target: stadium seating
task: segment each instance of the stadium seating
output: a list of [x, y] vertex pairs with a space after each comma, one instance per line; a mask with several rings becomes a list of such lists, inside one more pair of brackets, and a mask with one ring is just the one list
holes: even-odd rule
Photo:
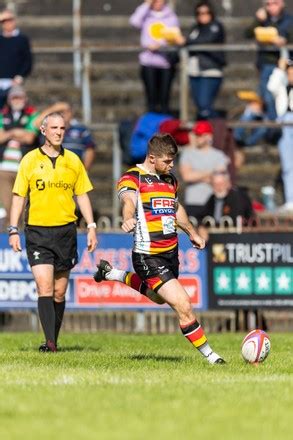
[[[81, 117], [80, 91], [72, 85], [72, 56], [68, 54], [40, 54], [39, 49], [43, 47], [70, 47], [72, 43], [72, 0], [45, 0], [38, 2], [31, 0], [20, 0], [17, 5], [21, 29], [31, 37], [35, 51], [35, 65], [33, 73], [27, 83], [27, 89], [33, 103], [42, 107], [57, 100], [71, 100], [77, 109], [77, 115]], [[144, 96], [138, 73], [137, 54], [113, 54], [105, 51], [105, 53], [93, 56], [93, 64], [91, 72], [92, 86], [93, 122], [117, 122], [126, 117], [140, 115], [144, 105]], [[123, 2], [115, 0], [104, 2], [93, 2], [89, 0], [82, 0], [82, 40], [84, 45], [113, 46], [139, 45], [139, 33], [128, 24], [128, 17], [137, 5], [138, 1], [130, 0]], [[215, 107], [227, 109], [229, 118], [230, 113], [239, 103], [235, 92], [240, 89], [257, 89], [257, 75], [251, 53], [228, 53], [228, 65], [225, 71], [225, 82]], [[98, 201], [100, 214], [111, 215], [112, 180], [111, 171], [111, 153], [112, 135], [108, 132], [95, 132], [99, 152], [92, 174], [95, 185], [99, 188]], [[223, 4], [229, 7], [229, 2], [215, 2], [220, 16], [226, 26], [228, 43], [244, 42], [243, 31], [250, 21], [255, 11], [255, 2], [251, 0], [244, 2], [235, 0], [230, 2], [231, 9], [223, 9]], [[248, 162], [241, 172], [240, 183], [251, 187], [253, 197], [258, 196], [260, 186], [271, 184], [274, 177], [272, 166], [277, 170], [278, 166], [276, 154], [266, 156], [266, 164], [263, 163], [263, 150], [254, 149], [252, 154], [248, 154]], [[188, 29], [192, 21], [190, 1], [175, 1], [183, 29]], [[178, 108], [179, 85], [177, 80], [172, 99], [172, 108]]]

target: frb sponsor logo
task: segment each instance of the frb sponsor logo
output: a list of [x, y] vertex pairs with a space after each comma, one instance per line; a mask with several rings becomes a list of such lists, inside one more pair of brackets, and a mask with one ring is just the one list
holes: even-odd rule
[[152, 214], [157, 215], [167, 215], [174, 214], [175, 212], [175, 201], [173, 198], [159, 197], [154, 197], [156, 198], [151, 198], [151, 204]]

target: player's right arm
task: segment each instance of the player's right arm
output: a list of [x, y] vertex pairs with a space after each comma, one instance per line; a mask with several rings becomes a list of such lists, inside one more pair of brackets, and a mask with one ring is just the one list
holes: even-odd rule
[[13, 194], [10, 215], [10, 220], [9, 243], [10, 245], [15, 252], [21, 251], [22, 250], [21, 246], [20, 237], [18, 232], [18, 228], [19, 220], [23, 211], [25, 204], [25, 198], [16, 194]]
[[123, 221], [122, 226], [121, 225], [123, 231], [128, 233], [133, 231], [136, 225], [135, 213], [136, 209], [136, 194], [131, 191], [127, 191], [123, 193], [120, 197], [122, 212], [122, 217]]
[[117, 186], [118, 196], [121, 204], [122, 214], [122, 230], [128, 233], [133, 231], [135, 227], [137, 222], [135, 217], [137, 201], [137, 193], [139, 190], [139, 177], [138, 173], [134, 169], [130, 169], [118, 180]]

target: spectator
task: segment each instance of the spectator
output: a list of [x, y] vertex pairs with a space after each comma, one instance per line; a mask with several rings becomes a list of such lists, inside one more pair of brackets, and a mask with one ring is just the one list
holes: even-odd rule
[[[276, 108], [278, 117], [281, 122], [286, 122], [293, 123], [293, 61], [280, 59], [278, 68], [275, 68], [268, 82], [268, 88], [276, 100]], [[283, 126], [282, 135], [279, 141], [278, 145], [281, 163], [283, 183], [284, 187], [285, 203], [282, 207], [282, 210], [289, 211], [293, 211], [293, 126]]]
[[[245, 100], [246, 102], [245, 108], [238, 121], [245, 122], [259, 122], [264, 121], [266, 117], [264, 112], [263, 105], [263, 101], [256, 93], [248, 91], [241, 91], [237, 94], [239, 98]], [[255, 145], [264, 140], [267, 132], [267, 128], [260, 126], [256, 128], [252, 128], [238, 127], [234, 130], [234, 137], [236, 141], [239, 146], [251, 146]]]
[[[257, 60], [257, 67], [259, 71], [260, 79], [259, 87], [261, 96], [265, 104], [265, 110], [269, 120], [275, 120], [277, 115], [276, 112], [274, 97], [268, 89], [267, 86], [269, 78], [274, 69], [277, 65], [280, 57], [280, 50], [288, 43], [292, 42], [292, 35], [293, 17], [285, 11], [285, 4], [283, 0], [265, 0], [262, 7], [257, 10], [255, 15], [255, 19], [251, 26], [247, 29], [246, 34], [249, 38], [255, 36], [259, 44], [259, 50]], [[268, 50], [271, 45], [275, 46], [274, 50]]]
[[173, 44], [181, 44], [183, 41], [179, 28], [179, 24], [178, 17], [167, 4], [166, 0], [147, 0], [134, 11], [130, 18], [130, 24], [141, 30], [141, 45], [143, 49], [139, 56], [139, 60], [141, 68], [141, 76], [145, 90], [148, 112], [154, 112], [169, 113], [169, 102], [171, 87], [175, 73], [175, 66], [166, 50], [167, 47]]
[[7, 214], [9, 213], [10, 209], [12, 194], [12, 189], [20, 161], [25, 154], [36, 146], [36, 141], [38, 130], [34, 125], [34, 121], [38, 114], [35, 108], [28, 103], [26, 92], [21, 86], [13, 86], [9, 91], [6, 105], [0, 114], [0, 179], [1, 183], [0, 188], [0, 199]]
[[248, 222], [253, 216], [253, 210], [251, 201], [245, 191], [237, 187], [232, 187], [231, 180], [229, 174], [226, 170], [216, 170], [212, 173], [211, 180], [211, 184], [213, 193], [206, 203], [203, 212], [203, 218], [206, 216], [210, 216], [214, 218], [217, 226], [219, 225], [222, 217], [226, 216], [230, 217], [234, 225], [236, 224], [236, 220], [238, 216], [242, 217], [244, 224]]
[[[63, 147], [72, 151], [79, 156], [88, 172], [93, 164], [95, 159], [96, 149], [96, 145], [91, 133], [87, 127], [74, 118], [72, 106], [66, 102], [58, 102], [48, 107], [43, 111], [39, 115], [35, 122], [36, 127], [39, 127], [42, 120], [48, 113], [58, 112], [62, 113], [66, 126], [63, 143], [62, 142]], [[40, 144], [43, 144], [43, 139], [41, 139]]]
[[[188, 70], [190, 81], [192, 97], [198, 111], [198, 119], [206, 119], [217, 116], [214, 108], [214, 104], [222, 83], [223, 77], [223, 68], [225, 65], [225, 57], [223, 52], [219, 50], [210, 52], [204, 51], [198, 51], [190, 49], [189, 55]], [[186, 41], [186, 45], [221, 44], [225, 42], [225, 33], [223, 25], [215, 18], [215, 13], [209, 2], [205, 1], [200, 1], [195, 8], [195, 18], [196, 22], [189, 33]]]
[[[209, 121], [213, 130], [213, 141], [217, 149], [221, 150], [230, 160], [229, 167], [229, 171], [233, 184], [236, 179], [236, 172], [240, 169], [244, 162], [244, 156], [242, 150], [236, 148], [236, 145], [232, 130], [227, 125], [225, 119], [221, 118], [215, 118]], [[187, 145], [191, 142], [189, 134], [192, 127], [187, 122], [172, 118], [161, 123], [159, 129], [161, 133], [168, 133], [172, 135], [178, 145], [183, 146]]]
[[14, 85], [19, 85], [23, 83], [24, 79], [30, 74], [32, 67], [32, 56], [28, 37], [20, 32], [16, 25], [16, 20], [12, 11], [5, 9], [0, 15], [0, 20], [2, 27], [2, 33], [0, 36], [0, 108], [4, 107], [7, 97], [7, 93], [10, 87]]
[[200, 217], [202, 216], [205, 204], [212, 193], [211, 180], [212, 174], [214, 170], [219, 169], [226, 170], [229, 163], [229, 158], [221, 151], [213, 147], [213, 129], [211, 125], [208, 121], [197, 121], [189, 135], [190, 142], [189, 146], [184, 148], [181, 155], [179, 165], [179, 170], [182, 178], [186, 185], [185, 192], [185, 204], [186, 210], [189, 216]]

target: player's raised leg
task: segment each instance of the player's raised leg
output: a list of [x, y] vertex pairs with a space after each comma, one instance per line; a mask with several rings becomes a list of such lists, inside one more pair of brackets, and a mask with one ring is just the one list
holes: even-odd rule
[[147, 284], [134, 272], [126, 271], [115, 268], [112, 267], [108, 261], [101, 259], [99, 264], [97, 266], [97, 270], [94, 276], [95, 282], [100, 282], [104, 280], [113, 281], [119, 281], [127, 285], [142, 294], [148, 297], [149, 299], [158, 304], [162, 304], [166, 302], [161, 298], [159, 294], [148, 288]]

